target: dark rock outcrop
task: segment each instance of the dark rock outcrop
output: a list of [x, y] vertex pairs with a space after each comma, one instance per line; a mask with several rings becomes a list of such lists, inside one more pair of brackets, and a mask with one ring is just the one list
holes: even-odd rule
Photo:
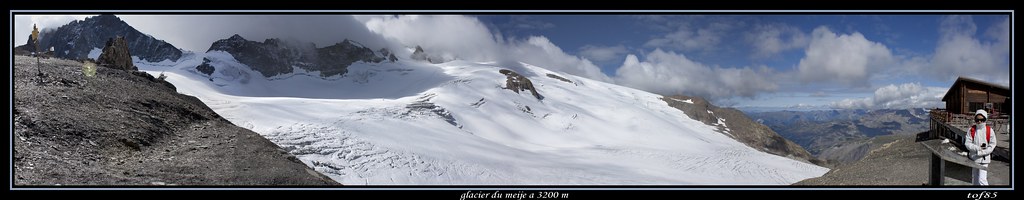
[[502, 69], [498, 71], [503, 74], [507, 76], [506, 83], [506, 87], [503, 89], [508, 89], [518, 93], [521, 91], [529, 90], [533, 96], [539, 100], [541, 100], [544, 98], [538, 92], [529, 79], [513, 71], [506, 69]]
[[547, 74], [546, 76], [550, 78], [556, 79], [561, 81], [569, 83], [573, 83], [573, 82], [563, 77], [553, 74]]
[[395, 54], [391, 52], [387, 49], [385, 48], [383, 48], [377, 51], [380, 53], [381, 53], [383, 57], [386, 57], [389, 62], [395, 62], [399, 59], [395, 56]]
[[118, 37], [109, 39], [103, 49], [101, 54], [97, 60], [101, 66], [117, 69], [126, 70], [137, 70], [132, 61], [131, 54], [128, 49], [128, 45], [124, 37]]
[[416, 46], [414, 51], [411, 55], [410, 58], [416, 60], [427, 61], [428, 57], [425, 52], [422, 48], [421, 46]]
[[14, 52], [15, 55], [31, 55], [32, 53], [37, 52], [36, 49], [35, 40], [30, 36], [25, 44], [20, 46], [15, 47]]
[[[337, 185], [337, 183], [308, 167], [286, 151], [255, 132], [236, 126], [220, 116], [195, 97], [176, 93], [173, 87], [164, 87], [166, 82], [139, 71], [126, 71], [100, 67], [92, 78], [81, 75], [82, 62], [60, 59], [42, 59], [38, 68], [35, 57], [14, 56], [13, 76], [14, 92], [12, 119], [12, 185], [17, 186], [95, 185]], [[37, 68], [49, 76], [43, 77], [35, 76]]]
[[165, 60], [177, 61], [184, 54], [181, 50], [162, 40], [156, 39], [149, 35], [143, 34], [114, 15], [105, 14], [74, 21], [57, 28], [45, 28], [40, 33], [40, 49], [54, 48], [54, 57], [69, 59], [85, 59], [94, 48], [103, 48], [108, 38], [123, 36], [127, 43], [128, 49], [141, 60], [152, 62], [159, 62]]
[[207, 75], [212, 75], [212, 74], [215, 70], [215, 68], [211, 65], [209, 64], [210, 60], [206, 58], [204, 58], [204, 62], [196, 67], [197, 71]]
[[[287, 42], [279, 39], [267, 39], [263, 42], [249, 41], [236, 34], [229, 38], [216, 41], [211, 46], [208, 51], [223, 51], [229, 53], [238, 61], [261, 73], [264, 77], [270, 77], [278, 75], [292, 73], [295, 67], [310, 71], [320, 72], [323, 77], [338, 75], [344, 75], [347, 71], [348, 66], [355, 62], [380, 63], [388, 58], [378, 55], [372, 50], [347, 39], [342, 42], [329, 46], [318, 48], [312, 43]], [[208, 65], [208, 60], [202, 64]]]
[[321, 48], [316, 49], [315, 65], [297, 65], [300, 67], [310, 71], [319, 71], [323, 77], [327, 77], [335, 75], [341, 75], [347, 73], [348, 66], [355, 62], [359, 61], [371, 63], [378, 63], [386, 60], [386, 57], [380, 56], [376, 54], [370, 49], [347, 39], [346, 38], [343, 42]]
[[[803, 148], [795, 143], [781, 136], [768, 127], [752, 120], [741, 111], [731, 108], [720, 108], [699, 97], [694, 97], [677, 95], [675, 96], [668, 96], [661, 98], [670, 106], [678, 109], [682, 111], [688, 116], [709, 125], [718, 127], [720, 132], [734, 138], [738, 141], [758, 150], [772, 154], [804, 161], [819, 165], [825, 164], [823, 161], [815, 158]], [[692, 103], [682, 102], [687, 100], [692, 101]]]
[[425, 52], [425, 50], [420, 46], [416, 46], [414, 52], [410, 56], [410, 58], [415, 60], [426, 61], [435, 64], [446, 62], [444, 59], [436, 56], [431, 55]]

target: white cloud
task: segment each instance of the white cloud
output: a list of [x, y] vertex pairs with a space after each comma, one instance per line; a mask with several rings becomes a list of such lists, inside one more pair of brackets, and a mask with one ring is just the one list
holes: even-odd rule
[[942, 96], [946, 93], [946, 88], [938, 87], [926, 87], [922, 86], [918, 83], [905, 83], [900, 85], [891, 84], [877, 89], [871, 97], [845, 99], [830, 103], [830, 107], [841, 109], [893, 109], [916, 108], [926, 108], [945, 107], [941, 100]]
[[764, 25], [758, 25], [753, 28], [752, 31], [746, 34], [745, 39], [755, 47], [753, 57], [763, 58], [775, 56], [784, 51], [802, 48], [808, 46], [808, 38], [799, 28], [783, 24], [766, 24]]
[[512, 39], [504, 40], [498, 35], [489, 30], [485, 25], [476, 18], [464, 16], [364, 16], [356, 18], [366, 23], [367, 28], [389, 40], [395, 41], [406, 46], [414, 46], [418, 45], [430, 52], [472, 61], [493, 61], [506, 62], [510, 60], [520, 61], [552, 70], [560, 71], [601, 81], [611, 81], [609, 77], [601, 72], [599, 68], [590, 61], [566, 53], [543, 36], [533, 36], [523, 40]]
[[845, 99], [838, 101], [830, 103], [830, 107], [837, 109], [866, 109], [873, 108], [873, 102], [872, 98], [868, 97], [866, 98], [855, 98]]
[[622, 66], [617, 70], [615, 79], [618, 84], [656, 93], [669, 95], [676, 94], [696, 95], [711, 99], [719, 99], [737, 96], [753, 97], [762, 92], [775, 91], [778, 87], [771, 79], [773, 72], [765, 66], [753, 68], [748, 67], [740, 68], [725, 68], [714, 66], [710, 66], [690, 60], [685, 55], [662, 51], [661, 48], [647, 54], [643, 62], [635, 55], [628, 55]]
[[14, 32], [13, 32], [15, 41], [12, 45], [12, 47], [23, 45], [27, 42], [28, 38], [30, 37], [33, 25], [37, 25], [40, 31], [47, 29], [55, 29], [72, 21], [84, 19], [92, 15], [15, 15]]
[[622, 45], [614, 46], [601, 46], [587, 45], [579, 48], [579, 54], [583, 57], [596, 62], [622, 61], [621, 60], [627, 52], [626, 47]]
[[837, 34], [825, 27], [818, 27], [813, 31], [809, 46], [805, 51], [806, 55], [798, 63], [798, 74], [803, 82], [835, 82], [849, 86], [866, 87], [870, 85], [868, 80], [872, 74], [897, 64], [889, 49], [885, 46], [879, 43], [867, 40], [859, 31], [852, 34]]
[[561, 49], [549, 41], [546, 37], [538, 36], [532, 36], [524, 42], [520, 41], [513, 42], [509, 47], [509, 51], [517, 60], [534, 65], [540, 66], [550, 70], [561, 71], [572, 74], [593, 79], [600, 81], [611, 82], [612, 78], [601, 72], [599, 68], [589, 60], [580, 58], [566, 53]]
[[931, 65], [924, 67], [919, 70], [945, 81], [953, 80], [958, 76], [965, 76], [1008, 85], [1009, 81], [1009, 17], [989, 28], [984, 35], [985, 39], [974, 37], [978, 28], [970, 16], [951, 16], [943, 19], [939, 31], [940, 35], [935, 52], [931, 60]]

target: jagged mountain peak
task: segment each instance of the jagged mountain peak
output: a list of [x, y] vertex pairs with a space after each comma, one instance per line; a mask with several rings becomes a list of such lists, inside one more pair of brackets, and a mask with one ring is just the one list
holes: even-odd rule
[[[398, 59], [391, 59], [392, 55], [382, 55], [351, 40], [347, 39], [332, 45], [318, 48], [315, 44], [284, 40], [277, 38], [268, 38], [261, 42], [247, 40], [236, 34], [231, 37], [214, 42], [207, 52], [216, 51], [222, 51], [228, 53], [236, 60], [247, 66], [252, 70], [260, 72], [263, 77], [270, 77], [294, 73], [296, 68], [313, 72], [319, 72], [321, 77], [329, 77], [339, 75], [344, 75], [351, 64], [357, 62], [377, 63], [387, 60], [393, 62]], [[212, 58], [199, 65], [207, 71], [212, 67], [215, 72], [217, 67], [208, 63], [219, 58]]]
[[181, 50], [166, 42], [140, 32], [116, 16], [108, 14], [86, 17], [84, 20], [76, 20], [56, 28], [45, 26], [40, 34], [39, 49], [54, 48], [54, 56], [69, 59], [82, 59], [97, 55], [98, 50], [103, 48], [107, 40], [120, 36], [125, 37], [128, 42], [128, 47], [133, 56], [137, 57], [143, 61], [152, 62], [160, 62], [165, 60], [176, 61], [181, 58], [183, 54]]
[[227, 39], [229, 40], [245, 40], [245, 38], [244, 38], [238, 34], [234, 34]]

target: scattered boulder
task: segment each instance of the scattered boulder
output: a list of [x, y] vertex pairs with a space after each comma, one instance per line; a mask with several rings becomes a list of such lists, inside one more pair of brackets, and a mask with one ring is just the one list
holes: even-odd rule
[[107, 41], [106, 45], [103, 49], [101, 54], [98, 59], [99, 64], [102, 66], [115, 69], [128, 70], [137, 70], [137, 67], [133, 66], [131, 55], [128, 49], [128, 44], [124, 37], [119, 36], [115, 38], [111, 38]]
[[503, 74], [507, 77], [505, 89], [508, 89], [518, 93], [521, 91], [529, 90], [533, 96], [537, 98], [538, 100], [542, 100], [544, 98], [537, 91], [530, 80], [523, 76], [513, 71], [506, 69], [502, 69], [498, 71]]

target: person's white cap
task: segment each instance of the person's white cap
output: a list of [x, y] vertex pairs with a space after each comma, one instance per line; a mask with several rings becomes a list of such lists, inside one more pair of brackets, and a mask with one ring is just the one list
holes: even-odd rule
[[986, 120], [990, 117], [988, 117], [988, 113], [983, 109], [979, 109], [978, 111], [977, 109], [975, 116], [980, 115], [982, 115]]

